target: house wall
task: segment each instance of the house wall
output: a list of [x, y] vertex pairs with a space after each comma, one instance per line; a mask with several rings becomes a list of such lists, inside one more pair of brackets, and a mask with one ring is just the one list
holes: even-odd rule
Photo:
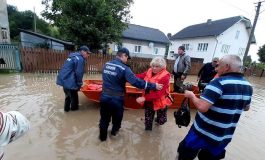
[[[0, 0], [0, 43], [10, 43], [10, 32], [8, 18], [7, 9], [7, 5], [6, 0]], [[3, 32], [7, 32], [4, 34], [8, 37], [5, 39], [3, 39]]]
[[50, 48], [57, 50], [64, 50], [64, 45], [50, 40], [48, 39], [40, 38], [40, 37], [29, 34], [28, 33], [20, 32], [21, 42], [22, 47], [35, 47], [40, 44], [45, 43], [49, 44]]
[[[235, 54], [241, 57], [242, 60], [244, 55], [244, 54], [247, 44], [249, 38], [249, 34], [244, 23], [242, 22], [243, 21], [239, 22], [234, 25], [220, 35], [218, 37], [218, 44], [216, 49], [215, 56], [220, 57], [221, 57], [227, 54]], [[224, 45], [229, 45], [230, 47], [228, 53], [224, 53], [220, 51], [222, 51], [222, 46]], [[239, 34], [237, 39], [235, 38], [236, 36], [237, 31], [239, 31]], [[244, 50], [239, 52], [240, 48], [243, 48]]]
[[[127, 48], [130, 51], [130, 55], [133, 57], [137, 57], [152, 58], [158, 56], [164, 56], [166, 51], [166, 44], [162, 44], [153, 42], [153, 46], [149, 46], [149, 43], [151, 42], [145, 41], [136, 40], [126, 39], [122, 39], [122, 46]], [[115, 48], [115, 43], [113, 43], [109, 45], [112, 51], [114, 51], [114, 53], [118, 50], [116, 49]], [[135, 53], [135, 46], [141, 46], [141, 52], [137, 53], [136, 51]], [[155, 53], [155, 49], [157, 49], [157, 54]]]
[[[178, 47], [183, 44], [188, 44], [190, 45], [189, 50], [186, 50], [186, 53], [192, 57], [199, 58], [204, 58], [204, 62], [202, 63], [206, 63], [211, 61], [213, 57], [221, 57], [227, 54], [234, 54], [238, 55], [242, 58], [243, 58], [247, 43], [249, 35], [247, 28], [246, 30], [246, 25], [241, 21], [240, 21], [228, 29], [218, 36], [216, 37], [206, 37], [198, 38], [184, 39], [171, 41], [171, 45], [169, 49], [168, 59], [175, 59], [175, 57], [172, 51], [176, 54], [178, 50]], [[198, 51], [198, 44], [200, 43], [208, 43], [208, 46], [207, 51]], [[230, 46], [226, 54], [223, 50], [222, 52], [223, 45], [227, 45]], [[238, 38], [236, 38], [237, 31], [238, 33], [239, 31]]]
[[52, 43], [52, 49], [59, 50], [64, 50], [65, 49], [64, 45], [54, 41], [50, 42]]
[[[171, 46], [170, 44], [169, 50], [168, 59], [175, 59], [175, 58], [174, 54], [177, 54], [178, 50], [178, 47], [184, 44], [189, 44], [189, 49], [186, 49], [186, 53], [191, 57], [198, 58], [202, 58], [204, 59], [204, 63], [210, 62], [212, 60], [214, 51], [216, 46], [217, 40], [213, 37], [204, 37], [202, 38], [197, 38], [189, 39], [177, 40], [171, 41]], [[199, 51], [197, 50], [199, 42], [200, 43], [208, 43], [208, 46], [207, 51]], [[174, 53], [172, 53], [173, 51]]]

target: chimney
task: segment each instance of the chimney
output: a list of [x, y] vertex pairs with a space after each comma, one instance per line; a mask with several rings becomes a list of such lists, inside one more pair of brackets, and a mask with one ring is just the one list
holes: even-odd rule
[[208, 19], [207, 21], [207, 25], [211, 25], [212, 21], [212, 19]]
[[172, 35], [171, 33], [168, 33], [167, 36], [169, 39], [173, 36]]

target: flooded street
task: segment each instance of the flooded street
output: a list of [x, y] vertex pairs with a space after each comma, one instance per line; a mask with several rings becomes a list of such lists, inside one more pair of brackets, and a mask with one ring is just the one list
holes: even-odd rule
[[[106, 142], [101, 143], [98, 139], [99, 104], [90, 101], [80, 92], [79, 94], [80, 106], [78, 111], [65, 113], [63, 109], [64, 99], [64, 94], [62, 88], [55, 85], [56, 74], [26, 74], [0, 74], [0, 107], [2, 112], [17, 110], [26, 116], [29, 120], [31, 124], [31, 129], [26, 135], [5, 147], [5, 160], [20, 160], [24, 159], [29, 160], [119, 160], [174, 160], [176, 156], [178, 144], [185, 136], [189, 128], [178, 128], [175, 124], [173, 116], [174, 109], [168, 111], [168, 122], [162, 126], [154, 126], [152, 133], [144, 131], [144, 122], [140, 119], [144, 117], [144, 110], [125, 110], [124, 117], [121, 130], [116, 137], [109, 136]], [[265, 156], [265, 94], [265, 78], [249, 77], [249, 80], [253, 86], [254, 90], [250, 111], [243, 113], [240, 120], [232, 141], [227, 148], [226, 160], [262, 160]], [[89, 78], [96, 79], [100, 77], [99, 75], [86, 75], [84, 79]], [[195, 83], [197, 77], [193, 76], [189, 76], [187, 81]], [[193, 120], [195, 112], [193, 109]]]

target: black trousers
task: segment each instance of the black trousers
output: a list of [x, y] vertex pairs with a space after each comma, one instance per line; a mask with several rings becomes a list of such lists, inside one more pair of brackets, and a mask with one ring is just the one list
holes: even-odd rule
[[158, 111], [154, 111], [152, 105], [151, 107], [149, 106], [145, 106], [145, 130], [152, 130], [153, 120], [154, 120], [155, 112], [157, 112], [157, 118], [156, 116], [155, 120], [159, 125], [162, 125], [167, 122], [167, 108], [156, 110]]
[[178, 72], [178, 73], [173, 72], [174, 78], [174, 92], [182, 93], [180, 92], [182, 92], [181, 89], [183, 86], [183, 80], [181, 80], [181, 77], [183, 73], [182, 72]]
[[78, 90], [74, 90], [63, 88], [65, 94], [65, 98], [64, 109], [65, 111], [69, 111], [70, 109], [73, 110], [78, 110], [79, 108]]
[[111, 96], [102, 94], [101, 96], [100, 103], [100, 122], [99, 126], [101, 130], [107, 131], [110, 122], [112, 119], [112, 131], [114, 132], [118, 131], [121, 127], [121, 123], [123, 118], [124, 108], [123, 106], [124, 102], [124, 97], [122, 96]]

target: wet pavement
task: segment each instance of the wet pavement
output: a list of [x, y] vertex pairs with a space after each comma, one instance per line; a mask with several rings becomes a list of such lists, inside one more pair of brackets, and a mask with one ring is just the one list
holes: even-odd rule
[[[107, 141], [102, 143], [98, 139], [99, 104], [87, 100], [82, 93], [79, 93], [80, 105], [80, 110], [66, 113], [63, 111], [64, 95], [61, 87], [56, 86], [55, 82], [56, 74], [0, 74], [0, 109], [4, 112], [13, 110], [17, 110], [26, 116], [29, 120], [31, 124], [31, 129], [26, 135], [5, 147], [5, 156], [6, 160], [18, 160], [22, 159], [33, 160], [112, 160], [174, 160], [177, 154], [177, 148], [178, 144], [185, 136], [189, 128], [179, 128], [175, 125], [173, 115], [173, 110], [169, 110], [168, 115], [168, 122], [162, 126], [154, 126], [152, 132], [148, 132], [144, 130], [144, 123], [142, 119], [144, 116], [143, 110], [126, 110], [125, 112], [121, 130], [116, 137], [109, 136]], [[232, 141], [227, 148], [226, 160], [259, 160], [264, 159], [265, 155], [265, 115], [265, 97], [265, 78], [249, 77], [249, 81], [252, 83], [254, 90], [250, 111], [244, 112], [241, 118]], [[196, 84], [196, 76], [189, 76], [187, 80]], [[85, 78], [98, 79], [100, 75], [86, 75]], [[193, 110], [192, 114], [194, 119], [195, 110]]]

